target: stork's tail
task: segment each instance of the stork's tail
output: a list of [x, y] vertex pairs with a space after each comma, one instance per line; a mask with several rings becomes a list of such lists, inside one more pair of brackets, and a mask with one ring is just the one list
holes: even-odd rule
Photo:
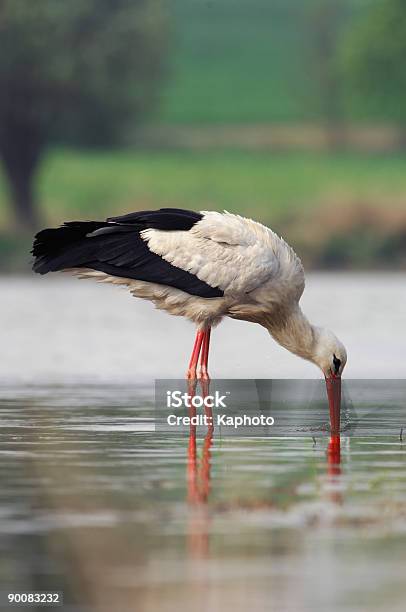
[[35, 259], [33, 265], [33, 270], [40, 274], [45, 274], [52, 271], [57, 271], [76, 267], [81, 265], [84, 258], [88, 257], [89, 245], [88, 235], [107, 226], [107, 222], [83, 221], [77, 222], [69, 222], [58, 228], [46, 229], [41, 231], [35, 236], [33, 246], [32, 253]]

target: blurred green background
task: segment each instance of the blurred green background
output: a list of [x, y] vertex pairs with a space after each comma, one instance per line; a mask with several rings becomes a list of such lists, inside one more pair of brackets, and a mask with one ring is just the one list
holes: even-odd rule
[[100, 218], [139, 209], [175, 206], [197, 209], [224, 209], [257, 218], [283, 234], [298, 251], [307, 266], [318, 268], [406, 268], [406, 5], [403, 0], [197, 0], [72, 0], [64, 4], [49, 0], [0, 0], [0, 154], [3, 162], [0, 178], [0, 266], [3, 271], [29, 270], [29, 249], [33, 232], [40, 227], [74, 219]]

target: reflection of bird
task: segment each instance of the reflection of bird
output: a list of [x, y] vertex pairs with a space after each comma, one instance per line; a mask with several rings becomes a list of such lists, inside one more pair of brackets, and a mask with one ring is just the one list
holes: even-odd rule
[[104, 222], [70, 222], [57, 229], [46, 229], [37, 234], [33, 249], [35, 259], [34, 270], [42, 274], [49, 272], [68, 269], [82, 277], [89, 277], [127, 286], [135, 296], [151, 300], [157, 307], [175, 315], [185, 316], [197, 324], [197, 335], [188, 371], [188, 378], [195, 378], [200, 354], [201, 378], [208, 378], [207, 368], [211, 327], [219, 322], [224, 316], [255, 322], [264, 326], [278, 343], [292, 352], [317, 364], [328, 379], [339, 379], [346, 362], [345, 348], [332, 332], [310, 324], [298, 304], [304, 288], [304, 271], [300, 260], [291, 248], [270, 229], [261, 224], [234, 214], [214, 212], [196, 212], [168, 208], [155, 211], [134, 212], [120, 217], [113, 217]]
[[[211, 451], [214, 430], [212, 410], [210, 406], [204, 406], [205, 415], [208, 419], [208, 424], [201, 455], [200, 466], [197, 454], [196, 425], [191, 423], [189, 435], [187, 474], [188, 501], [191, 506], [187, 531], [190, 554], [195, 558], [207, 558], [209, 548], [209, 518], [208, 500], [210, 489]], [[188, 380], [188, 394], [192, 397], [196, 397], [196, 380]], [[202, 390], [202, 397], [207, 397], [209, 393], [210, 380], [201, 380]], [[196, 408], [190, 404], [189, 417], [196, 417]]]
[[[210, 463], [211, 455], [210, 450], [212, 445], [214, 428], [212, 409], [210, 406], [204, 406], [205, 414], [208, 420], [207, 431], [204, 440], [202, 452], [201, 464], [198, 468], [196, 445], [196, 425], [192, 424], [190, 426], [188, 453], [188, 490], [190, 503], [195, 504], [202, 504], [207, 503], [210, 487]], [[202, 397], [207, 397], [209, 394], [209, 389], [210, 381], [202, 381]], [[196, 381], [189, 381], [188, 392], [191, 397], [196, 396]], [[192, 404], [189, 408], [189, 417], [196, 417], [196, 409]]]

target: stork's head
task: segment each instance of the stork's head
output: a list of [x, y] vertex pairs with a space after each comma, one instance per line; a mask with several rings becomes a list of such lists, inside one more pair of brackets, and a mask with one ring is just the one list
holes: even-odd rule
[[336, 436], [339, 431], [341, 395], [341, 376], [347, 360], [347, 354], [344, 346], [332, 332], [326, 329], [311, 325], [298, 306], [288, 313], [284, 326], [275, 325], [274, 321], [267, 321], [266, 327], [273, 337], [283, 346], [292, 352], [315, 363], [322, 371], [325, 377], [329, 402], [331, 426], [331, 430]]
[[313, 362], [320, 367], [326, 379], [335, 378], [340, 378], [347, 361], [347, 355], [345, 347], [341, 342], [330, 330], [322, 328], [315, 328], [315, 342], [313, 354]]
[[331, 331], [321, 328], [313, 328], [315, 332], [314, 338], [315, 342], [313, 349], [313, 360], [321, 369], [325, 377], [329, 406], [331, 430], [332, 436], [339, 436], [340, 426], [341, 390], [341, 375], [346, 364], [347, 356], [345, 347]]

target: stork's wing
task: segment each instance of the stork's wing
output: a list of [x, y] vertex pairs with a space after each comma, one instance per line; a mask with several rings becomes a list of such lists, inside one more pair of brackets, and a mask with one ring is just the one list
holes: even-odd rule
[[202, 214], [194, 211], [174, 208], [162, 208], [158, 210], [146, 211], [139, 211], [120, 216], [107, 218], [107, 222], [123, 225], [130, 225], [135, 227], [139, 230], [149, 228], [168, 231], [183, 230], [188, 230], [192, 228], [194, 224], [202, 219]]
[[151, 228], [141, 231], [141, 236], [148, 242], [149, 249], [171, 264], [191, 273], [210, 286], [219, 288], [226, 294], [237, 294], [248, 293], [263, 286], [269, 281], [278, 280], [285, 281], [298, 300], [304, 288], [304, 275], [300, 260], [291, 248], [271, 230], [259, 223], [230, 213], [202, 212], [202, 218], [187, 231], [163, 231]]
[[33, 253], [35, 260], [33, 267], [35, 271], [41, 274], [66, 269], [90, 268], [114, 276], [139, 280], [170, 286], [200, 297], [208, 298], [223, 297], [223, 291], [206, 283], [190, 272], [174, 265], [150, 250], [146, 242], [140, 237], [140, 231], [149, 227], [158, 227], [168, 233], [174, 228], [185, 234], [202, 216], [197, 213], [172, 209], [164, 209], [159, 211], [147, 211], [110, 219], [106, 222], [95, 222], [83, 221], [66, 223], [62, 227], [44, 230], [38, 233], [34, 240]]

